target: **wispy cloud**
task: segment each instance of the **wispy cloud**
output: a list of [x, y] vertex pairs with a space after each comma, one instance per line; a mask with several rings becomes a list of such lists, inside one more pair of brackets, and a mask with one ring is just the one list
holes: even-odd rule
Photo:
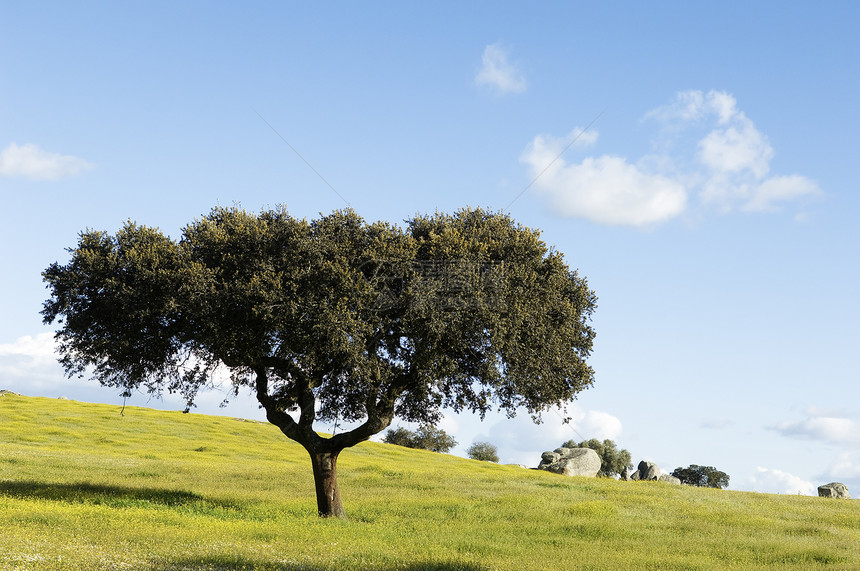
[[475, 80], [478, 85], [486, 86], [502, 94], [513, 93], [520, 93], [526, 90], [527, 85], [524, 76], [513, 64], [508, 61], [508, 52], [499, 44], [486, 45], [482, 58], [482, 66], [476, 76]]
[[817, 489], [816, 485], [797, 476], [777, 469], [769, 469], [761, 467], [757, 467], [755, 474], [749, 478], [750, 489], [757, 492], [787, 494], [817, 495]]
[[622, 433], [623, 428], [620, 419], [606, 412], [594, 410], [584, 410], [577, 406], [572, 406], [567, 410], [572, 422], [564, 424], [561, 416], [551, 412], [544, 413], [541, 425], [535, 424], [526, 412], [522, 411], [513, 419], [503, 418], [489, 427], [486, 439], [496, 444], [503, 462], [535, 466], [539, 463], [541, 453], [555, 448], [570, 439], [578, 440], [596, 438], [600, 440], [608, 439], [617, 440]]
[[82, 159], [72, 156], [48, 152], [31, 143], [19, 145], [13, 142], [0, 152], [0, 176], [15, 177], [21, 177], [33, 180], [57, 180], [78, 175], [93, 168], [92, 164]]
[[[676, 218], [689, 209], [694, 195], [704, 207], [723, 211], [762, 212], [776, 210], [783, 204], [822, 193], [817, 184], [809, 178], [797, 174], [770, 176], [771, 164], [775, 152], [768, 139], [739, 108], [733, 95], [720, 91], [688, 91], [679, 93], [667, 104], [647, 112], [642, 119], [657, 126], [652, 142], [657, 151], [632, 162], [623, 157], [610, 154], [585, 158], [575, 164], [559, 159], [534, 184], [536, 191], [546, 197], [553, 209], [565, 216], [583, 218], [604, 224], [648, 227]], [[534, 175], [543, 171], [563, 147], [561, 139], [538, 134], [520, 157]], [[588, 137], [591, 144], [596, 143], [596, 132]]]
[[840, 453], [828, 469], [826, 475], [835, 480], [842, 481], [850, 479], [856, 479], [860, 478], [860, 451], [846, 451]]
[[811, 416], [803, 420], [797, 421], [787, 421], [779, 423], [770, 427], [784, 436], [802, 439], [808, 439], [837, 444], [855, 444], [860, 443], [860, 423], [850, 418], [831, 416]]
[[[0, 344], [0, 388], [29, 396], [66, 397], [76, 400], [95, 402], [124, 403], [117, 389], [102, 388], [95, 382], [85, 379], [65, 377], [61, 365], [57, 362], [56, 345], [52, 332], [21, 336], [10, 343]], [[227, 371], [218, 371], [213, 380], [215, 386], [200, 393], [197, 398], [195, 411], [210, 414], [223, 414], [263, 420], [264, 416], [253, 397], [246, 395], [233, 399]], [[138, 391], [127, 401], [129, 405], [145, 406], [164, 409], [181, 410], [185, 408], [185, 401], [177, 395], [165, 394], [161, 397], [154, 397]], [[220, 407], [228, 396], [232, 400], [226, 408]]]
[[57, 377], [62, 378], [62, 370], [57, 362], [55, 354], [55, 344], [52, 333], [43, 333], [33, 336], [23, 336], [10, 343], [0, 344], [0, 377], [8, 382], [19, 382], [23, 379], [27, 379], [26, 383], [41, 386], [42, 383], [52, 383]]
[[734, 423], [730, 420], [722, 418], [715, 418], [713, 419], [707, 419], [703, 421], [700, 425], [701, 428], [711, 429], [715, 430], [719, 430], [727, 428]]

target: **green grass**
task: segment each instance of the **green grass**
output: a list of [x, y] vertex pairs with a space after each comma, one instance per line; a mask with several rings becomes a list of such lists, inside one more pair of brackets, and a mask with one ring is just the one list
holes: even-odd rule
[[309, 459], [304, 451], [266, 423], [128, 407], [122, 417], [118, 406], [6, 395], [0, 401], [0, 569], [303, 570], [467, 570], [575, 569], [592, 570], [641, 569], [682, 570], [719, 569], [860, 569], [860, 502], [689, 488], [660, 483], [574, 478], [368, 442], [343, 452], [339, 461], [340, 484], [348, 520], [318, 519]]

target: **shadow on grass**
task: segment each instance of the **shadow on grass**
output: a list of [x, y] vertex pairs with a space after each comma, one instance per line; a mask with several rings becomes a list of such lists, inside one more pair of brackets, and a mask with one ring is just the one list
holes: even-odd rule
[[[336, 566], [325, 566], [312, 564], [286, 563], [270, 564], [257, 561], [247, 560], [240, 557], [230, 557], [228, 561], [221, 557], [214, 556], [201, 558], [181, 559], [165, 564], [156, 564], [150, 567], [153, 571], [286, 571], [335, 571], [340, 568]], [[380, 571], [451, 571], [488, 571], [489, 568], [477, 564], [466, 562], [419, 562], [396, 567], [374, 566], [370, 568]]]
[[25, 481], [0, 481], [0, 496], [4, 496], [25, 499], [39, 499], [53, 501], [122, 507], [150, 505], [172, 507], [191, 505], [199, 507], [204, 506], [216, 508], [239, 509], [239, 506], [207, 499], [195, 493], [178, 490], [154, 488], [137, 488], [94, 484], [86, 482], [70, 483], [49, 483], [23, 480]]

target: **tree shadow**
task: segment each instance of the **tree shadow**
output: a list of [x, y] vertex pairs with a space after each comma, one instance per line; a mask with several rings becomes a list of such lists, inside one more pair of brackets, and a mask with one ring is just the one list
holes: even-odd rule
[[[241, 511], [241, 506], [206, 498], [193, 492], [162, 488], [137, 488], [96, 484], [87, 482], [67, 483], [50, 483], [28, 480], [18, 481], [0, 481], [0, 496], [22, 499], [36, 499], [61, 502], [119, 507], [150, 505], [170, 507], [190, 506], [196, 509]], [[153, 561], [146, 567], [154, 571], [234, 571], [246, 570], [289, 571], [334, 571], [338, 567], [330, 565], [273, 562], [234, 555], [217, 554], [200, 557], [179, 558], [167, 562]], [[402, 565], [373, 567], [380, 571], [471, 571], [488, 571], [488, 567], [470, 562], [450, 561], [427, 561]]]
[[59, 502], [122, 506], [146, 504], [170, 507], [205, 504], [212, 507], [236, 509], [241, 507], [226, 502], [214, 501], [192, 492], [162, 488], [138, 488], [95, 484], [87, 482], [65, 483], [50, 483], [28, 480], [21, 481], [0, 481], [0, 496], [4, 496], [25, 499], [32, 498]]
[[[248, 571], [337, 571], [337, 566], [326, 566], [314, 564], [288, 563], [268, 563], [232, 556], [226, 561], [224, 557], [216, 556], [211, 557], [179, 559], [168, 563], [154, 564], [148, 568], [154, 571]], [[442, 571], [488, 571], [488, 567], [468, 562], [447, 561], [449, 562], [421, 562], [409, 564], [405, 566], [388, 567], [384, 566], [371, 568], [381, 571]]]

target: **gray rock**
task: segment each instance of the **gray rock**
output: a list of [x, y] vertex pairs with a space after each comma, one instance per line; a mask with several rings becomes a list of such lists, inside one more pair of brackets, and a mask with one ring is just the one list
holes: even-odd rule
[[557, 461], [561, 456], [558, 452], [551, 452], [547, 451], [542, 454], [542, 458], [541, 463], [551, 463]]
[[620, 480], [625, 481], [632, 479], [632, 476], [634, 472], [631, 467], [625, 467], [622, 471], [620, 475]]
[[659, 467], [654, 463], [645, 461], [641, 461], [638, 465], [637, 470], [634, 471], [628, 474], [626, 479], [622, 473], [622, 480], [627, 480], [627, 479], [636, 481], [640, 480], [653, 481], [659, 480], [663, 474]]
[[847, 486], [842, 483], [836, 482], [823, 485], [818, 487], [818, 495], [821, 497], [827, 497], [843, 499], [850, 499], [850, 495]]
[[[599, 471], [601, 466], [601, 460], [598, 454], [594, 450], [587, 448], [573, 448], [569, 449], [561, 448], [566, 452], [543, 453], [541, 462], [538, 466], [539, 469], [568, 476], [578, 476], [595, 477]], [[555, 457], [551, 455], [558, 455], [557, 459], [548, 462], [547, 459]]]
[[662, 473], [659, 467], [654, 462], [648, 462], [643, 460], [639, 463], [637, 471], [639, 476], [637, 479], [641, 480], [654, 481], [659, 479]]
[[681, 485], [680, 479], [676, 477], [669, 474], [661, 474], [657, 480], [661, 481], [676, 485]]

